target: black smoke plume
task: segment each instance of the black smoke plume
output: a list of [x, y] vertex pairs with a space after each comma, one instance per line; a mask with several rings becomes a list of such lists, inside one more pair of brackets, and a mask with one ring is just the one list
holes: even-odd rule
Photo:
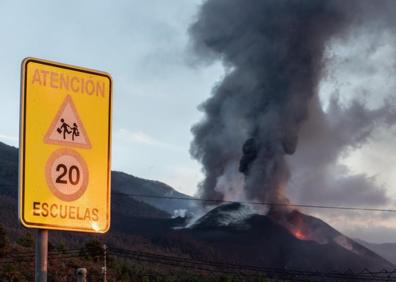
[[[213, 199], [223, 199], [228, 192], [242, 188], [232, 185], [242, 185], [246, 198], [271, 202], [283, 202], [288, 201], [283, 192], [287, 184], [290, 174], [285, 156], [294, 153], [298, 144], [298, 136], [301, 126], [308, 117], [308, 106], [318, 91], [318, 85], [324, 73], [325, 61], [324, 55], [327, 45], [332, 39], [342, 37], [351, 26], [366, 21], [365, 17], [385, 11], [389, 1], [379, 1], [383, 7], [379, 9], [376, 1], [302, 0], [208, 0], [202, 6], [197, 20], [189, 29], [195, 51], [206, 60], [220, 59], [226, 67], [226, 76], [213, 90], [212, 96], [200, 106], [205, 114], [204, 119], [192, 128], [194, 139], [191, 146], [191, 155], [202, 163], [205, 178], [201, 184], [199, 192], [202, 197]], [[235, 180], [242, 177], [244, 181], [240, 182]]]

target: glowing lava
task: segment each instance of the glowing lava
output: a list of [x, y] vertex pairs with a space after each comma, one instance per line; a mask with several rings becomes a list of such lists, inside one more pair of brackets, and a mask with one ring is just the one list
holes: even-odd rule
[[284, 227], [289, 231], [291, 235], [300, 240], [306, 240], [304, 241], [312, 240], [316, 241], [314, 235], [310, 217], [303, 214], [297, 210], [286, 211], [284, 210], [271, 210], [270, 213], [271, 218]]
[[298, 230], [294, 232], [294, 236], [300, 240], [306, 240], [307, 238], [304, 233], [300, 230]]

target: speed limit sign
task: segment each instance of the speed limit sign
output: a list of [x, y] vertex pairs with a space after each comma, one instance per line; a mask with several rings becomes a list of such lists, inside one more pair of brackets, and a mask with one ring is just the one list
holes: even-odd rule
[[110, 75], [104, 72], [57, 63], [39, 59], [27, 58], [22, 65], [20, 152], [19, 219], [25, 227], [103, 233], [110, 227], [110, 167], [112, 82]]
[[87, 187], [89, 178], [89, 172], [86, 164], [83, 158], [76, 152], [69, 149], [59, 149], [52, 154], [48, 160], [46, 166], [46, 178], [48, 186], [55, 196], [64, 201], [75, 201], [83, 195]]

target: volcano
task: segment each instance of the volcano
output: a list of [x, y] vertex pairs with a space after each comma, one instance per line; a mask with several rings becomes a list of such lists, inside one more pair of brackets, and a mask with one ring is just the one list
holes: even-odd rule
[[365, 269], [378, 270], [395, 268], [392, 264], [380, 256], [344, 235], [320, 219], [302, 213], [296, 210], [277, 212], [269, 212], [265, 215], [257, 214], [251, 207], [238, 203], [230, 203], [216, 207], [200, 218], [183, 231], [196, 239], [203, 241], [211, 248], [216, 251], [225, 254], [228, 261], [243, 263], [251, 265], [289, 269], [300, 269], [316, 271], [344, 271], [348, 270], [359, 271]]

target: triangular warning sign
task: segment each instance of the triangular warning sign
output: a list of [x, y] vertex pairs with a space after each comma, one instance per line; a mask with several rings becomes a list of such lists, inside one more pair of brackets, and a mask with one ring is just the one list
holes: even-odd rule
[[48, 130], [44, 138], [44, 143], [50, 144], [65, 145], [74, 146], [88, 149], [92, 147], [87, 134], [84, 127], [79, 117], [75, 107], [70, 96], [67, 96], [64, 101], [57, 113]]

